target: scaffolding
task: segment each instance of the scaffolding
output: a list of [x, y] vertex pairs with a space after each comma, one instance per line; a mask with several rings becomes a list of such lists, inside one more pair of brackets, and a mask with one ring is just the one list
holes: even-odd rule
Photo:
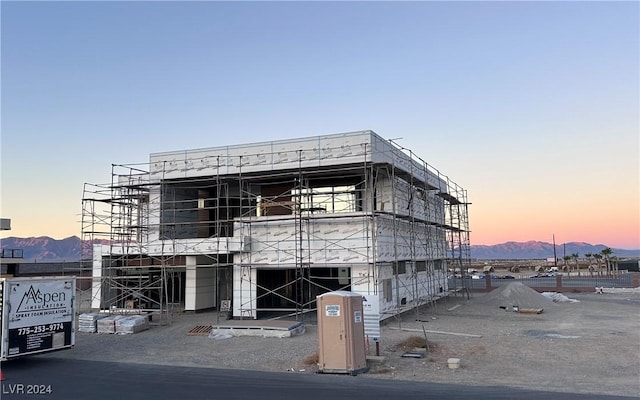
[[[110, 184], [84, 184], [82, 203], [82, 256], [81, 265], [84, 270], [93, 270], [93, 280], [89, 293], [82, 293], [81, 298], [88, 299], [89, 308], [107, 310], [150, 313], [153, 323], [165, 324], [170, 322], [169, 306], [172, 305], [170, 296], [174, 298], [179, 295], [173, 287], [174, 281], [179, 278], [172, 267], [179, 263], [179, 258], [172, 250], [162, 250], [160, 254], [150, 255], [147, 250], [149, 223], [151, 210], [149, 204], [151, 186], [148, 182], [148, 171], [143, 170], [137, 165], [122, 165], [112, 164], [111, 180]], [[175, 286], [181, 288], [179, 281]]]
[[332, 290], [351, 290], [380, 297], [383, 319], [414, 308], [418, 319], [421, 305], [432, 304], [449, 293], [447, 270], [453, 267], [464, 271], [470, 262], [467, 192], [410, 151], [369, 131], [314, 138], [151, 155], [149, 164], [112, 165], [111, 184], [85, 184], [82, 205], [83, 266], [93, 269], [92, 308], [115, 309], [131, 307], [159, 315], [161, 324], [170, 322], [172, 309], [218, 308], [231, 301], [233, 318], [244, 318], [294, 316], [299, 320], [315, 310], [315, 296]]

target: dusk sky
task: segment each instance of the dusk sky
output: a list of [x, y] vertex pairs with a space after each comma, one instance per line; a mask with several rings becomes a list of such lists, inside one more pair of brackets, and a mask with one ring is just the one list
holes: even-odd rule
[[468, 191], [472, 245], [534, 240], [559, 243], [579, 241], [625, 249], [640, 249], [640, 3], [635, 2], [82, 2], [1, 2], [1, 217], [12, 219], [12, 229], [1, 236], [49, 236], [59, 239], [81, 233], [80, 219], [83, 184], [111, 182], [111, 164], [146, 163], [150, 153], [321, 135], [369, 129], [408, 148]]

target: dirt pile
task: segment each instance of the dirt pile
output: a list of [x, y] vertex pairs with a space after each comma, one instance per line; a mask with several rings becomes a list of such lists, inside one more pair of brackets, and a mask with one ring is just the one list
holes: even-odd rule
[[517, 306], [522, 309], [542, 309], [547, 310], [557, 306], [553, 301], [520, 282], [511, 282], [492, 291], [478, 301], [478, 303], [488, 306], [497, 307], [506, 307], [509, 311], [513, 306]]

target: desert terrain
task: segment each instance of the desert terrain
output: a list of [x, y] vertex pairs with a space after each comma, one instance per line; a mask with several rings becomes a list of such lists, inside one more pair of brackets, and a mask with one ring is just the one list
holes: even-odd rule
[[[383, 321], [379, 346], [379, 357], [370, 357], [368, 372], [359, 375], [353, 379], [382, 379], [475, 385], [502, 386], [562, 392], [595, 393], [637, 397], [640, 393], [640, 291], [633, 289], [612, 290], [603, 294], [589, 293], [564, 293], [564, 302], [555, 302], [525, 286], [507, 292], [471, 293], [469, 298], [460, 294]], [[313, 316], [304, 318], [304, 334], [287, 338], [259, 337], [233, 337], [224, 339], [187, 335], [194, 327], [212, 325], [222, 318], [217, 312], [173, 313], [171, 325], [151, 326], [148, 330], [130, 335], [78, 333], [76, 346], [71, 350], [37, 356], [184, 366], [277, 371], [299, 374], [315, 373], [317, 369], [318, 332]], [[517, 303], [523, 308], [542, 308], [543, 312], [529, 314], [514, 312], [512, 306]], [[459, 358], [461, 368], [449, 369], [448, 358]], [[402, 356], [415, 351], [422, 353], [420, 358]], [[375, 346], [370, 342], [369, 354], [375, 356]]]

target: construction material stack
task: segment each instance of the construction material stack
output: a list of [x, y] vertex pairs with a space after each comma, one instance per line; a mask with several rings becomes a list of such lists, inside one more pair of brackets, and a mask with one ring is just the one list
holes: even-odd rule
[[93, 313], [83, 313], [78, 318], [78, 329], [80, 332], [93, 333], [97, 333], [97, 321], [108, 316], [107, 314]]

